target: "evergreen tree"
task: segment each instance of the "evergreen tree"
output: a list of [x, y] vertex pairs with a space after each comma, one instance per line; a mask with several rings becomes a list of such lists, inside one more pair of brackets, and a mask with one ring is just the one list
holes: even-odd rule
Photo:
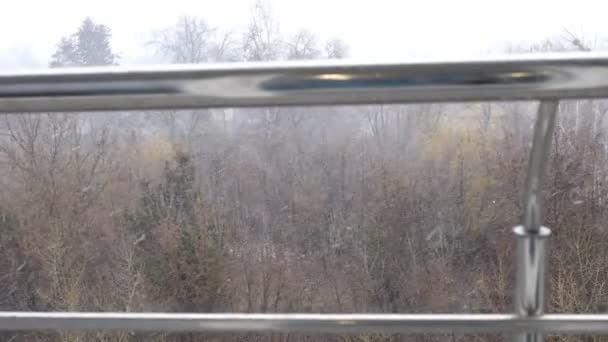
[[134, 238], [138, 247], [138, 264], [150, 285], [146, 291], [148, 296], [176, 310], [185, 311], [210, 311], [224, 300], [221, 289], [224, 273], [222, 261], [222, 250], [221, 241], [214, 235], [214, 228], [200, 218], [206, 209], [202, 202], [202, 197], [195, 184], [195, 168], [190, 154], [177, 152], [173, 161], [166, 164], [162, 182], [154, 187], [148, 183], [142, 183], [142, 194], [139, 207], [135, 213], [127, 216], [127, 226]]
[[96, 24], [91, 18], [86, 18], [76, 32], [69, 36], [61, 39], [58, 45], [57, 50], [52, 57], [50, 64], [51, 67], [95, 66], [112, 65], [117, 64], [118, 56], [112, 52], [110, 41], [111, 37], [111, 31], [107, 26], [100, 24]]

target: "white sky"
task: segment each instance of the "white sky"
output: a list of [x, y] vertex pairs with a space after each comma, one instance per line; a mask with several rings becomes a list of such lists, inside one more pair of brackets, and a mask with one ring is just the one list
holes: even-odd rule
[[[284, 32], [292, 32], [300, 28], [306, 28], [323, 38], [336, 37], [344, 39], [351, 47], [351, 57], [358, 59], [405, 59], [409, 57], [444, 57], [467, 56], [499, 52], [505, 43], [533, 42], [562, 34], [565, 28], [590, 40], [601, 40], [608, 36], [608, 0], [484, 0], [359, 0], [270, 0], [274, 14]], [[84, 17], [88, 16], [112, 29], [114, 50], [123, 56], [121, 64], [149, 63], [153, 61], [149, 56], [152, 52], [144, 49], [144, 43], [150, 39], [151, 31], [172, 25], [180, 14], [196, 15], [204, 18], [215, 27], [241, 29], [245, 27], [253, 0], [173, 0], [169, 1], [147, 0], [5, 0], [0, 14], [0, 69], [19, 67], [40, 67], [46, 65], [59, 39], [75, 31]]]

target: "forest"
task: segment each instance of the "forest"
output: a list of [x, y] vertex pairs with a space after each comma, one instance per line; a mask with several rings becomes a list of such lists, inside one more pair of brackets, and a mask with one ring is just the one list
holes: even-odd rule
[[[521, 196], [537, 103], [531, 102], [389, 105], [126, 112], [0, 114], [0, 310], [43, 311], [380, 313], [510, 312], [513, 278], [513, 227], [521, 222]], [[550, 241], [547, 312], [605, 312], [608, 308], [608, 170], [606, 100], [562, 101], [546, 178], [545, 223], [554, 232]], [[232, 32], [210, 27], [202, 17], [182, 16], [174, 26], [155, 33], [148, 46], [151, 54], [160, 54], [170, 63], [197, 63], [348, 58], [348, 44], [339, 38], [323, 41], [306, 29], [285, 37], [268, 8], [258, 1], [245, 32]], [[479, 335], [387, 335], [255, 334], [251, 333], [199, 334], [113, 332], [23, 332], [0, 332], [0, 341], [336, 341], [369, 342], [392, 341], [509, 341], [509, 336]], [[110, 28], [87, 17], [71, 36], [59, 37], [56, 53], [50, 56], [49, 67], [120, 65], [120, 57], [112, 49]], [[539, 43], [513, 52], [587, 50], [594, 48], [571, 36]], [[606, 337], [551, 336], [552, 341], [603, 341]]]

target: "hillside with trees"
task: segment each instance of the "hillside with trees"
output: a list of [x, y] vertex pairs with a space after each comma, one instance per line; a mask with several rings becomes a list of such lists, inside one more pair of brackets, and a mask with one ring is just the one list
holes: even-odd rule
[[[38, 311], [275, 312], [326, 313], [381, 312], [391, 313], [510, 312], [513, 278], [513, 227], [519, 223], [522, 210], [520, 200], [537, 103], [529, 102], [504, 103], [436, 104], [274, 108], [95, 113], [50, 113], [0, 116], [0, 310]], [[546, 223], [553, 231], [550, 251], [548, 312], [604, 312], [608, 304], [608, 171], [606, 101], [563, 101], [546, 176]], [[306, 28], [286, 36], [264, 2], [257, 2], [244, 33], [212, 27], [203, 18], [183, 16], [172, 26], [153, 34], [148, 49], [171, 63], [198, 63], [343, 58], [348, 56], [348, 44], [340, 39], [323, 40]], [[508, 341], [509, 336], [238, 334], [178, 334], [115, 332], [61, 333], [17, 332], [0, 334], [0, 341], [361, 341]], [[118, 65], [121, 57], [112, 50], [112, 29], [88, 18], [70, 35], [60, 39], [49, 67]], [[587, 50], [585, 43], [575, 38], [544, 42], [528, 50]], [[570, 336], [551, 340], [578, 341], [582, 337]], [[599, 336], [584, 341], [607, 340]]]

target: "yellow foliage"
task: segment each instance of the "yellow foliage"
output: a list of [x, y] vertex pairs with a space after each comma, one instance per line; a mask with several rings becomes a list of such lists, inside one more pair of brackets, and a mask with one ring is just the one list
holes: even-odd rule
[[427, 136], [422, 149], [423, 159], [427, 161], [439, 162], [446, 167], [446, 173], [450, 176], [449, 179], [463, 181], [464, 211], [468, 229], [476, 232], [483, 228], [492, 218], [494, 214], [490, 208], [483, 203], [485, 193], [489, 191], [494, 181], [487, 171], [487, 167], [494, 162], [496, 148], [493, 147], [498, 143], [499, 135], [492, 127], [482, 130], [478, 116], [467, 115], [463, 117], [449, 116], [439, 121], [437, 125]]
[[159, 135], [155, 135], [147, 138], [139, 144], [138, 148], [134, 149], [138, 154], [138, 158], [143, 163], [147, 165], [153, 165], [166, 160], [170, 160], [174, 154], [174, 147], [172, 142], [165, 137]]
[[452, 132], [451, 127], [444, 122], [444, 119], [438, 122], [437, 126], [426, 138], [424, 142], [423, 151], [423, 156], [427, 159], [432, 160], [441, 158], [446, 150], [446, 146], [450, 146], [449, 145], [452, 139]]
[[468, 180], [465, 195], [465, 212], [468, 223], [467, 225], [469, 229], [476, 232], [480, 230], [487, 220], [491, 213], [485, 213], [481, 202], [482, 198], [481, 199], [482, 194], [488, 190], [491, 184], [491, 180], [489, 177], [482, 175], [475, 175]]
[[450, 164], [450, 169], [457, 167], [460, 159], [468, 161], [477, 159], [481, 148], [479, 132], [479, 124], [473, 120], [461, 118], [448, 118], [439, 121], [436, 126], [427, 136], [423, 146], [423, 158], [426, 160], [439, 160], [447, 157]]

